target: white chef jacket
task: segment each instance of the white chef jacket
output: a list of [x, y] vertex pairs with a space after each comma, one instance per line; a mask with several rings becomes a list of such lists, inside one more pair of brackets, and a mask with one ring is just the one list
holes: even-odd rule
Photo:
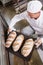
[[19, 21], [23, 19], [26, 19], [27, 21], [35, 31], [37, 34], [43, 34], [43, 12], [42, 9], [40, 15], [38, 19], [30, 18], [30, 17], [27, 12], [28, 11], [25, 11], [20, 14], [18, 14], [13, 17], [9, 26], [9, 28], [13, 30], [14, 29], [13, 26]]

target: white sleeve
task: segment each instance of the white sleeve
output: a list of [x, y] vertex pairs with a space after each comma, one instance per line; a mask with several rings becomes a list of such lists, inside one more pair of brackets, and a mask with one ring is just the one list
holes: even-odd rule
[[24, 13], [22, 13], [17, 15], [16, 15], [13, 17], [9, 26], [10, 29], [14, 29], [13, 26], [19, 21], [23, 19], [24, 19]]

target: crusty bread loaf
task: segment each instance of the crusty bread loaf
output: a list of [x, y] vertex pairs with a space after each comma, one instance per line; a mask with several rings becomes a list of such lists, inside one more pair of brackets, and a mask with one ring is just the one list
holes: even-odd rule
[[6, 42], [5, 47], [9, 48], [16, 37], [17, 35], [15, 31], [12, 31], [9, 35]]
[[21, 33], [21, 35], [19, 35], [16, 39], [13, 44], [13, 46], [12, 46], [14, 51], [18, 51], [22, 44], [24, 39], [24, 37]]
[[29, 40], [26, 40], [24, 45], [21, 50], [22, 55], [25, 57], [27, 57], [30, 53], [31, 52], [34, 45], [34, 41], [31, 39], [27, 39]]

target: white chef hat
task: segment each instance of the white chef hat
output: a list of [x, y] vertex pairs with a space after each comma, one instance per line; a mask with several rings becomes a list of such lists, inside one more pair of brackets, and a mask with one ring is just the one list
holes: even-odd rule
[[42, 7], [42, 3], [40, 1], [36, 0], [37, 1], [30, 1], [27, 6], [27, 11], [32, 13], [36, 13], [40, 11]]

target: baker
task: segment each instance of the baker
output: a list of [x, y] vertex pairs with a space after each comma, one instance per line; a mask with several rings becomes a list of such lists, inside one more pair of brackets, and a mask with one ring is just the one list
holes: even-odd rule
[[[21, 20], [26, 19], [27, 21], [30, 25], [31, 26], [28, 26], [21, 30], [21, 32], [25, 34], [30, 35], [35, 31], [35, 34], [41, 35], [42, 34], [43, 36], [43, 11], [41, 10], [42, 6], [42, 3], [41, 2], [36, 0], [37, 1], [30, 1], [27, 5], [27, 10], [21, 13], [16, 15], [13, 17], [9, 26], [9, 31], [7, 32], [10, 32], [12, 30], [16, 30], [14, 27], [14, 26], [17, 22]], [[36, 45], [37, 47], [39, 43], [40, 44], [43, 42], [43, 39], [42, 42], [41, 41], [43, 38], [39, 38], [37, 42], [36, 41]]]

